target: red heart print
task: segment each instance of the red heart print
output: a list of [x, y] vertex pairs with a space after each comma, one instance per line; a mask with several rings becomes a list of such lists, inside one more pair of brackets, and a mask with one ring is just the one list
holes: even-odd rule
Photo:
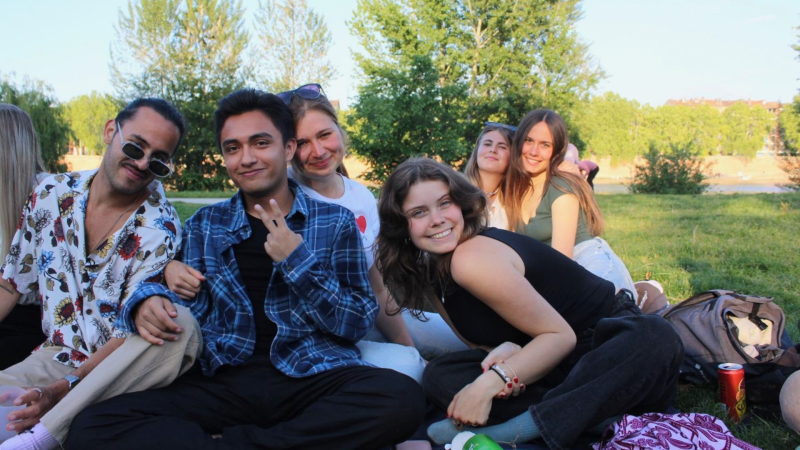
[[367, 223], [366, 218], [363, 216], [359, 216], [356, 220], [358, 227], [362, 234], [366, 232]]

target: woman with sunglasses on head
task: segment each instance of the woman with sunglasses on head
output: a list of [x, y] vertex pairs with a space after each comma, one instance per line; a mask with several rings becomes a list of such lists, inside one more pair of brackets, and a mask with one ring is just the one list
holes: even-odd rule
[[447, 412], [448, 419], [431, 425], [427, 433], [437, 444], [449, 443], [458, 432], [467, 430], [488, 434], [497, 441], [521, 443], [540, 437], [552, 448], [570, 448], [583, 432], [621, 414], [662, 411], [669, 407], [676, 393], [678, 369], [683, 356], [680, 338], [662, 317], [642, 315], [626, 291], [615, 294], [613, 284], [594, 275], [550, 247], [523, 235], [486, 226], [486, 196], [463, 176], [448, 166], [429, 159], [411, 159], [401, 164], [383, 185], [379, 202], [381, 228], [377, 243], [376, 264], [400, 307], [418, 313], [427, 298], [472, 350], [451, 353], [432, 360], [424, 371], [423, 386], [430, 401]]
[[[339, 124], [335, 109], [325, 96], [318, 84], [311, 84], [278, 95], [289, 107], [294, 117], [297, 137], [297, 148], [288, 173], [311, 199], [337, 204], [346, 208], [354, 214], [367, 257], [371, 285], [382, 310], [376, 321], [376, 329], [359, 344], [363, 359], [380, 367], [391, 368], [404, 373], [420, 382], [425, 363], [414, 348], [417, 341], [425, 354], [437, 351], [439, 345], [447, 345], [448, 340], [458, 349], [463, 349], [462, 345], [437, 316], [424, 324], [411, 316], [404, 317], [396, 313], [398, 309], [385, 287], [382, 277], [374, 265], [374, 242], [380, 228], [375, 197], [366, 187], [348, 177], [343, 161], [345, 153], [345, 136]], [[408, 347], [404, 348], [387, 348], [380, 340]]]
[[489, 200], [489, 226], [508, 230], [508, 222], [503, 203], [505, 196], [505, 180], [510, 158], [510, 148], [517, 127], [493, 122], [486, 122], [484, 128], [481, 132], [464, 170], [468, 178], [486, 194]]
[[[4, 263], [17, 227], [23, 207], [34, 187], [48, 175], [45, 171], [37, 137], [31, 120], [27, 113], [12, 104], [0, 104], [0, 258], [0, 266]], [[25, 359], [33, 349], [45, 340], [41, 325], [41, 315], [37, 292], [32, 292], [23, 296], [17, 304], [0, 323], [0, 371]]]
[[546, 109], [538, 109], [528, 113], [522, 120], [512, 144], [506, 196], [504, 202], [511, 228], [547, 244], [575, 261], [596, 275], [612, 282], [617, 289], [627, 289], [636, 294], [633, 281], [623, 262], [600, 236], [604, 229], [604, 219], [590, 187], [580, 176], [564, 171], [560, 165], [564, 160], [568, 145], [567, 127], [562, 118], [556, 112]]

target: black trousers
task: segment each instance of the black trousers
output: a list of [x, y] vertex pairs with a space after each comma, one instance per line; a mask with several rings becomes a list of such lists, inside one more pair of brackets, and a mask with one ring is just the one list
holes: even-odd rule
[[[363, 367], [346, 367], [303, 378], [291, 378], [277, 371], [265, 356], [242, 366], [221, 368], [213, 377], [205, 377], [198, 371], [189, 372], [166, 388], [122, 395], [89, 407], [74, 419], [65, 446], [68, 450], [112, 449], [191, 449], [374, 449], [383, 448], [409, 438], [421, 424], [425, 410], [425, 401], [421, 387], [411, 378], [391, 370]], [[212, 438], [211, 434], [222, 434], [221, 438]]]
[[42, 332], [41, 309], [39, 305], [16, 305], [9, 314], [0, 324], [0, 371], [20, 362], [29, 356], [33, 349], [44, 342], [46, 338]]
[[[659, 316], [642, 314], [631, 299], [621, 301], [614, 313], [598, 322], [596, 328], [578, 337], [576, 349], [549, 375], [528, 387], [523, 394], [504, 400], [493, 400], [489, 423], [503, 422], [529, 410], [550, 450], [570, 449], [584, 430], [607, 419], [624, 413], [637, 414], [665, 411], [671, 405], [677, 390], [678, 370], [683, 358], [683, 347], [679, 337], [671, 325]], [[486, 350], [474, 349], [441, 356], [430, 362], [423, 375], [423, 384], [427, 397], [440, 408], [446, 408], [458, 392], [482, 373], [480, 364], [487, 354]]]
[[592, 188], [594, 190], [593, 180], [598, 173], [599, 171], [599, 167], [594, 169], [593, 169], [588, 173], [587, 180], [588, 183]]

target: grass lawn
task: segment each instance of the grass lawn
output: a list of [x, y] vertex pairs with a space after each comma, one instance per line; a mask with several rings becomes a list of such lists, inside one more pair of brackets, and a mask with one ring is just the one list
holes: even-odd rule
[[235, 189], [230, 191], [167, 191], [166, 193], [168, 198], [230, 198], [236, 193]]
[[[735, 194], [729, 195], [678, 196], [598, 195], [598, 201], [607, 219], [607, 230], [604, 237], [626, 264], [634, 280], [644, 279], [646, 274], [662, 283], [671, 302], [675, 303], [700, 291], [717, 288], [733, 289], [745, 293], [774, 297], [787, 314], [787, 326], [795, 341], [800, 341], [797, 325], [800, 314], [800, 239], [797, 234], [800, 223], [800, 194]], [[751, 414], [741, 425], [727, 423], [735, 435], [765, 450], [794, 450], [800, 443], [800, 438], [780, 423], [767, 422]], [[724, 415], [718, 410], [716, 386], [705, 388], [682, 386], [676, 406], [683, 411]], [[200, 205], [174, 202], [179, 214], [185, 221]]]

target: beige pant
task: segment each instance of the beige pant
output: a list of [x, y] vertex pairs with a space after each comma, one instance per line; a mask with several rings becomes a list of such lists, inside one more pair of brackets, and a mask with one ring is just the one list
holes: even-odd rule
[[[132, 335], [103, 361], [54, 407], [41, 418], [41, 423], [61, 444], [65, 441], [72, 419], [87, 406], [120, 394], [167, 386], [192, 366], [200, 353], [202, 345], [202, 335], [200, 327], [188, 308], [176, 304], [178, 316], [175, 320], [183, 330], [177, 342], [167, 342], [162, 346], [152, 345], [137, 335]], [[74, 369], [54, 361], [53, 358], [63, 347], [46, 347], [33, 352], [28, 358], [0, 373], [0, 385], [24, 387], [45, 386], [71, 373]]]
[[785, 382], [780, 393], [780, 404], [783, 417], [788, 427], [800, 435], [800, 371], [792, 374]]

